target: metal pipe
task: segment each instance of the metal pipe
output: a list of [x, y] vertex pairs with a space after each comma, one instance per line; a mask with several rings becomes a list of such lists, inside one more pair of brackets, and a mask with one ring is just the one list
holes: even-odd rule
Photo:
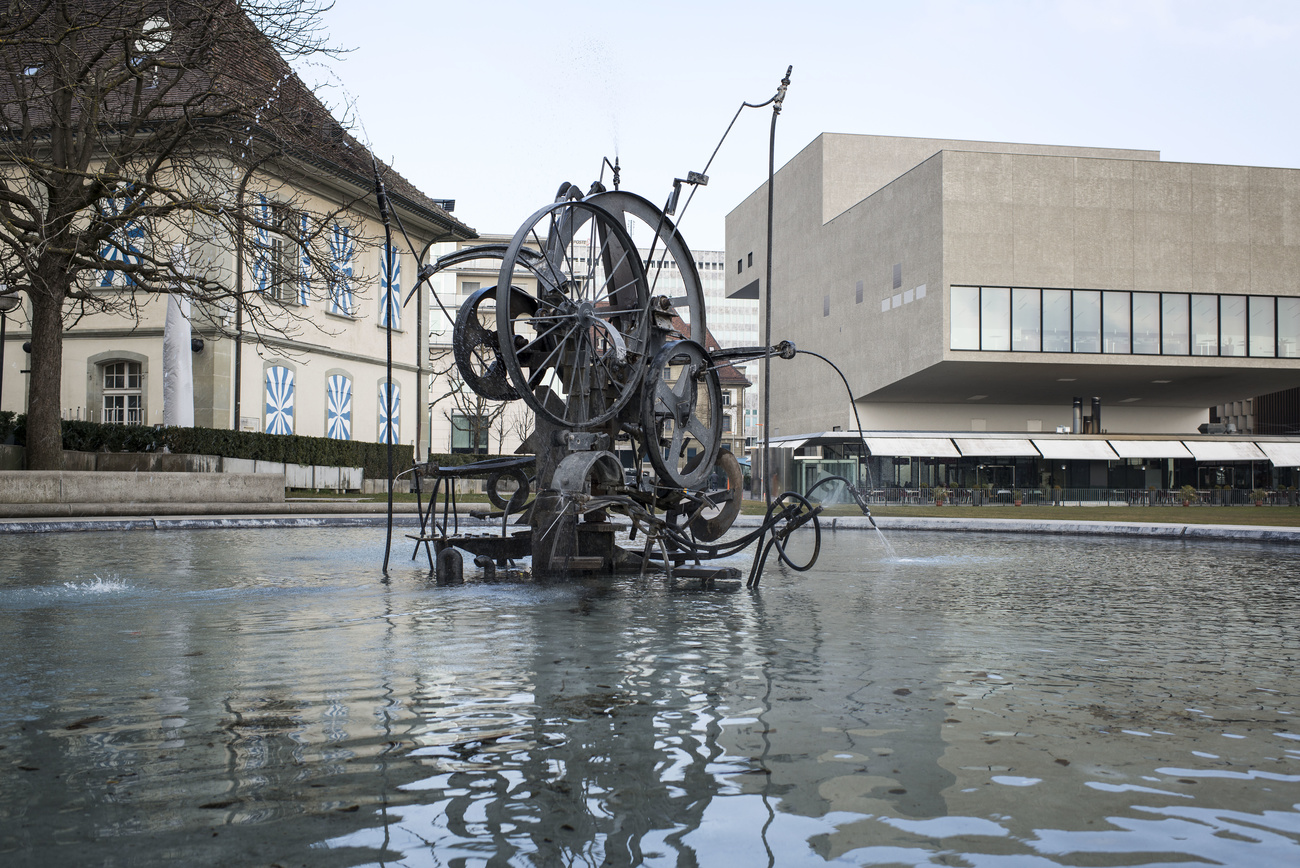
[[1083, 430], [1082, 398], [1076, 396], [1073, 401], [1072, 434], [1081, 434]]
[[[774, 99], [769, 141], [769, 167], [767, 193], [766, 255], [765, 316], [764, 345], [770, 347], [772, 343], [771, 332], [772, 326], [773, 215], [774, 209], [775, 137], [776, 123], [782, 108], [783, 98], [790, 82], [792, 65], [790, 65]], [[763, 475], [762, 486], [765, 493], [765, 500], [770, 509], [772, 503], [770, 449], [771, 428], [770, 421], [770, 405], [771, 389], [770, 384], [771, 356], [764, 357], [763, 370], [763, 432], [764, 436], [762, 469]]]
[[1093, 434], [1099, 434], [1103, 433], [1101, 425], [1101, 398], [1094, 396], [1091, 400], [1091, 429]]

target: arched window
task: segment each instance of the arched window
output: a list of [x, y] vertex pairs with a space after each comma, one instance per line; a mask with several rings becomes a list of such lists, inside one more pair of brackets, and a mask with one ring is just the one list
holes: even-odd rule
[[294, 434], [294, 403], [295, 379], [293, 370], [283, 366], [271, 366], [266, 368], [265, 390], [266, 394], [265, 411], [265, 432], [273, 434]]
[[327, 379], [326, 436], [331, 439], [348, 440], [352, 439], [352, 380], [344, 374], [332, 374]]
[[400, 443], [400, 387], [398, 383], [392, 383], [391, 406], [389, 400], [389, 384], [382, 381], [379, 385], [379, 406], [378, 410], [379, 430], [378, 443]]

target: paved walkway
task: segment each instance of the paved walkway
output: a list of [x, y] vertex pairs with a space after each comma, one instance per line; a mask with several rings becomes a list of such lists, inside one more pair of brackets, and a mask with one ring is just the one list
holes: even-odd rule
[[[927, 531], [1043, 534], [1078, 534], [1293, 544], [1300, 545], [1300, 528], [1282, 528], [1265, 526], [1058, 520], [988, 519], [892, 516], [876, 518], [879, 528], [890, 532], [922, 530]], [[307, 512], [304, 508], [278, 514], [109, 516], [0, 519], [0, 534], [142, 530], [380, 526], [386, 525], [385, 504], [350, 504], [357, 511]], [[823, 531], [873, 530], [865, 516], [822, 517]], [[406, 509], [394, 513], [394, 525], [402, 527], [419, 526], [413, 504], [398, 504]], [[735, 527], [758, 527], [762, 517], [748, 514], [737, 518]], [[483, 522], [461, 515], [461, 523], [468, 527], [499, 526], [499, 522]]]

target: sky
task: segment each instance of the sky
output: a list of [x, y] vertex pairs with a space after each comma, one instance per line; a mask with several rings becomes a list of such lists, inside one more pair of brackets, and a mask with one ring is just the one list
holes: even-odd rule
[[[1241, 0], [915, 0], [840, 2], [583, 2], [571, 0], [469, 4], [413, 0], [339, 0], [324, 21], [333, 43], [350, 50], [339, 58], [299, 67], [300, 73], [379, 155], [431, 197], [457, 200], [454, 215], [481, 233], [512, 234], [532, 212], [552, 201], [563, 180], [586, 187], [599, 176], [603, 158], [620, 159], [623, 187], [663, 205], [675, 178], [703, 169], [740, 104], [769, 100], [790, 64], [794, 72], [775, 135], [778, 168], [823, 132], [851, 133], [1159, 150], [1164, 161], [1300, 167], [1300, 3]], [[691, 247], [701, 250], [722, 249], [725, 215], [766, 180], [771, 109], [744, 110], [724, 142], [679, 227]]]

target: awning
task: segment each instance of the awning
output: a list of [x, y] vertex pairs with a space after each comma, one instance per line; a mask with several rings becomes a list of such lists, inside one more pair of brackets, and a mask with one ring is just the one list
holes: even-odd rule
[[1101, 440], [1058, 440], [1036, 439], [1032, 442], [1046, 460], [1116, 460], [1117, 456], [1107, 443]]
[[952, 441], [946, 438], [904, 438], [866, 437], [865, 440], [872, 456], [951, 458], [959, 458], [960, 456]]
[[1189, 458], [1193, 456], [1181, 441], [1157, 440], [1109, 440], [1109, 444], [1120, 458], [1145, 459]]
[[1264, 461], [1266, 457], [1251, 441], [1189, 441], [1183, 442], [1198, 462]]
[[1039, 452], [1028, 439], [1003, 439], [963, 438], [953, 440], [963, 456], [986, 457], [1039, 457]]
[[771, 448], [791, 449], [797, 449], [804, 445], [810, 438], [805, 438], [782, 441], [773, 441], [769, 444]]
[[1257, 442], [1256, 444], [1276, 467], [1300, 466], [1300, 443], [1288, 442]]

